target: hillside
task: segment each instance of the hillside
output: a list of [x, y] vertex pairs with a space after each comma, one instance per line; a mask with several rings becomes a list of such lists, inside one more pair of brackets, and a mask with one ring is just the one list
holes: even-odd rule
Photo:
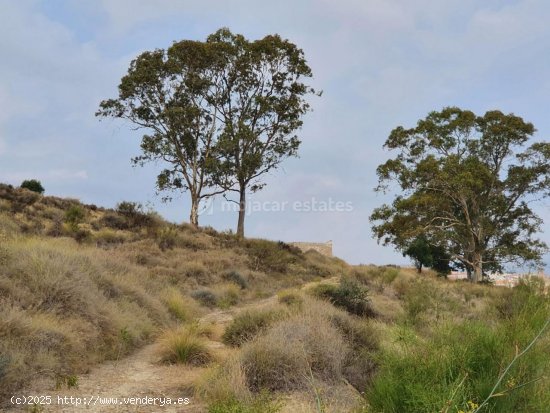
[[[88, 407], [90, 411], [284, 412], [476, 412], [514, 356], [531, 342], [550, 315], [550, 300], [536, 280], [513, 289], [446, 281], [428, 273], [419, 277], [412, 270], [393, 267], [356, 266], [312, 252], [305, 253], [284, 243], [257, 239], [239, 240], [232, 234], [170, 223], [132, 203], [122, 203], [115, 211], [0, 185], [0, 406], [9, 408], [12, 394], [36, 394], [113, 397], [148, 396], [190, 397], [190, 404], [182, 407]], [[507, 372], [488, 404], [482, 407], [484, 412], [543, 412], [550, 404], [549, 361], [550, 340], [545, 333]], [[19, 406], [17, 411], [79, 411], [73, 406]]]

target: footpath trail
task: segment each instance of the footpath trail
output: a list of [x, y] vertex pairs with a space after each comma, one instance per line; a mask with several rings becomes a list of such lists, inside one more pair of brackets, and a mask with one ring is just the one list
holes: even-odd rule
[[[159, 362], [157, 349], [158, 343], [153, 343], [143, 347], [132, 354], [120, 360], [105, 362], [91, 369], [91, 372], [78, 376], [78, 387], [69, 389], [53, 389], [53, 380], [37, 381], [30, 390], [25, 392], [24, 396], [49, 396], [52, 404], [39, 406], [15, 406], [3, 411], [10, 413], [30, 412], [37, 413], [47, 413], [51, 412], [70, 413], [86, 412], [95, 413], [105, 412], [158, 413], [206, 413], [206, 407], [193, 395], [193, 384], [204, 372], [206, 368], [181, 365], [167, 365]], [[199, 323], [212, 325], [221, 331], [241, 311], [269, 306], [277, 302], [277, 296], [270, 297], [225, 310], [215, 310], [199, 319]], [[188, 404], [159, 405], [160, 401], [168, 398], [173, 401], [188, 398]], [[208, 344], [214, 351], [226, 347], [219, 340], [211, 339]], [[156, 403], [143, 404], [145, 397], [158, 399]], [[129, 398], [140, 398], [142, 402], [131, 402]], [[316, 283], [308, 283], [301, 288], [305, 288]], [[322, 282], [330, 282], [334, 279], [328, 279]]]

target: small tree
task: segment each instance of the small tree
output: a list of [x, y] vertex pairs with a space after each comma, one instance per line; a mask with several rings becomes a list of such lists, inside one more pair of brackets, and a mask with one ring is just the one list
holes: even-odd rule
[[30, 179], [32, 180], [25, 180], [21, 183], [20, 187], [21, 187], [40, 194], [43, 194], [45, 190], [40, 181], [39, 181], [35, 179]]
[[423, 267], [430, 267], [441, 275], [445, 276], [449, 274], [451, 269], [449, 263], [450, 257], [442, 246], [435, 245], [428, 240], [425, 235], [421, 234], [415, 238], [406, 247], [402, 248], [404, 256], [409, 256], [413, 261], [418, 273], [421, 273]]
[[432, 249], [430, 245], [425, 236], [419, 235], [404, 249], [403, 254], [405, 256], [409, 256], [413, 261], [418, 273], [421, 273], [423, 267], [430, 267], [433, 263]]
[[84, 221], [85, 215], [85, 211], [80, 205], [76, 205], [76, 204], [69, 207], [65, 213], [65, 221], [70, 227], [73, 232], [76, 232], [78, 229], [78, 225]]
[[449, 253], [451, 261], [464, 267], [472, 281], [481, 281], [487, 269], [501, 271], [503, 265], [511, 262], [516, 264], [539, 263], [547, 245], [534, 237], [543, 222], [530, 207], [530, 202], [550, 195], [550, 142], [540, 142], [525, 146], [535, 131], [533, 125], [512, 114], [506, 115], [499, 111], [489, 111], [482, 116], [457, 108], [446, 108], [440, 112], [433, 112], [411, 129], [399, 127], [392, 131], [384, 146], [398, 152], [397, 156], [378, 167], [379, 191], [388, 190], [388, 182], [395, 182], [403, 193], [396, 197], [391, 205], [384, 205], [374, 210], [371, 219], [375, 236], [386, 244], [391, 243], [400, 249], [421, 233]]

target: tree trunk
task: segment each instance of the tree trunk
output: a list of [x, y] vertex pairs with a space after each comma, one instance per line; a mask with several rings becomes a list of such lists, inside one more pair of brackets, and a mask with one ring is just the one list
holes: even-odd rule
[[242, 185], [241, 184], [240, 191], [239, 210], [237, 230], [237, 236], [240, 238], [244, 238], [244, 224], [246, 208], [246, 187]]
[[481, 254], [475, 254], [474, 256], [473, 263], [474, 265], [472, 277], [471, 281], [475, 283], [481, 282], [483, 277], [482, 257]]
[[194, 227], [198, 227], [198, 217], [199, 201], [196, 197], [192, 196], [191, 200], [192, 204], [191, 205], [190, 218], [190, 222]]

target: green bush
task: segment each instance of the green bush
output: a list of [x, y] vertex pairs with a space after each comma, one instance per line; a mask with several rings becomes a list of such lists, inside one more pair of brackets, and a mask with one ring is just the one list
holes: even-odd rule
[[[540, 294], [519, 289], [502, 298], [506, 301], [516, 301], [522, 305], [514, 305], [502, 320], [468, 321], [435, 326], [426, 338], [411, 335], [399, 348], [391, 347], [381, 353], [378, 358], [379, 370], [365, 393], [370, 406], [369, 412], [417, 412], [440, 411], [448, 405], [448, 412], [471, 411], [471, 403], [481, 404], [490, 393], [500, 376], [516, 354], [531, 342], [547, 319], [550, 312], [549, 297]], [[550, 340], [547, 333], [523, 356], [514, 364], [497, 389], [498, 397], [492, 398], [483, 412], [504, 413], [545, 412], [550, 401], [550, 383], [540, 379], [550, 370], [550, 362], [547, 351]]]
[[85, 215], [85, 211], [80, 205], [74, 204], [65, 212], [65, 222], [70, 226], [72, 230], [76, 232], [78, 225], [84, 221]]
[[313, 293], [316, 296], [320, 298], [326, 299], [336, 306], [344, 309], [350, 313], [355, 315], [367, 317], [375, 317], [376, 315], [370, 304], [370, 301], [368, 295], [368, 289], [364, 286], [353, 280], [344, 278], [339, 285], [325, 284], [320, 284], [314, 288]]
[[178, 238], [178, 234], [176, 229], [171, 227], [165, 227], [160, 229], [156, 235], [158, 247], [163, 251], [167, 250], [172, 249], [177, 246]]
[[277, 294], [279, 303], [294, 307], [301, 307], [304, 301], [302, 295], [296, 291], [288, 290], [286, 291], [281, 291]]
[[151, 214], [146, 213], [142, 204], [135, 202], [123, 201], [118, 204], [116, 208], [116, 212], [126, 218], [126, 221], [129, 228], [139, 228], [149, 226], [153, 221]]
[[412, 281], [407, 289], [403, 293], [404, 308], [406, 312], [408, 320], [414, 323], [419, 322], [423, 314], [427, 313], [434, 308], [436, 302], [438, 302], [438, 293], [434, 287], [432, 282], [418, 279]]
[[45, 190], [40, 181], [39, 181], [35, 179], [30, 179], [32, 180], [24, 180], [19, 187], [24, 188], [36, 193], [43, 194]]

